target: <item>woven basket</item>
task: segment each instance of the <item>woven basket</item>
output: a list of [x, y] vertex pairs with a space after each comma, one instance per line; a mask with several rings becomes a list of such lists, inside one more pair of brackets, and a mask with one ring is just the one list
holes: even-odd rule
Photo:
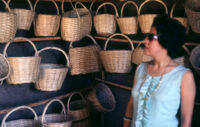
[[2, 81], [9, 77], [11, 68], [10, 69], [10, 65], [8, 61], [4, 55], [2, 54], [0, 54], [0, 71], [1, 69], [0, 74], [0, 81]]
[[[116, 18], [120, 17], [118, 15], [118, 14], [116, 6], [113, 3], [109, 2], [104, 2], [104, 3], [100, 5], [97, 9], [96, 14], [94, 17], [94, 26], [98, 35], [107, 36], [111, 35], [111, 34], [115, 33], [116, 29]], [[109, 14], [98, 14], [98, 10], [99, 11], [101, 7], [105, 6], [106, 5], [111, 5], [115, 10], [115, 15]]]
[[62, 49], [55, 47], [46, 47], [36, 52], [39, 54], [36, 54], [37, 56], [43, 51], [51, 49], [56, 50], [57, 50], [63, 53], [66, 59], [67, 63], [67, 65], [65, 66], [57, 64], [42, 64], [40, 65], [40, 69], [39, 78], [36, 83], [35, 86], [38, 90], [45, 91], [56, 91], [60, 89], [61, 88], [64, 81], [66, 77], [68, 71], [69, 65], [69, 60], [67, 54]]
[[[17, 29], [25, 30], [29, 30], [31, 26], [35, 13], [34, 11], [31, 3], [30, 0], [27, 0], [28, 3], [30, 7], [30, 10], [26, 9], [16, 8], [12, 9], [13, 11], [17, 16]], [[9, 0], [7, 3], [9, 4], [11, 0]]]
[[82, 47], [78, 47], [74, 48], [73, 45], [74, 42], [71, 42], [70, 45], [69, 50], [69, 54], [71, 66], [71, 74], [73, 75], [84, 74], [88, 73], [99, 72], [100, 70], [100, 65], [99, 54], [100, 48], [95, 40], [91, 35], [88, 35], [86, 36], [93, 40], [91, 41], [95, 44], [88, 46]]
[[[38, 117], [36, 113], [31, 107], [25, 106], [21, 106], [17, 107], [8, 112], [4, 117], [1, 124], [1, 127], [41, 127], [41, 124], [39, 120], [38, 122]], [[9, 116], [14, 112], [18, 110], [22, 110], [20, 109], [27, 109], [31, 111], [34, 115], [34, 119], [23, 119], [15, 120], [7, 122], [5, 122], [8, 117]]]
[[[126, 73], [130, 72], [130, 71], [132, 67], [131, 62], [131, 56], [134, 49], [132, 42], [126, 35], [118, 33], [111, 35], [107, 40], [104, 46], [104, 51], [100, 51], [100, 57], [105, 70], [108, 72], [113, 73]], [[131, 46], [131, 50], [114, 50], [106, 51], [107, 45], [110, 39], [114, 37], [115, 36], [121, 36], [127, 39], [129, 42]]]
[[138, 13], [139, 14], [138, 19], [138, 20], [142, 33], [149, 33], [154, 19], [157, 15], [158, 14], [141, 14], [141, 10], [146, 3], [155, 1], [156, 2], [157, 2], [164, 6], [166, 13], [167, 15], [168, 13], [168, 9], [166, 5], [163, 1], [159, 0], [146, 0], [140, 5]]
[[[89, 127], [89, 124], [90, 120], [89, 122], [90, 110], [89, 103], [88, 103], [80, 92], [73, 92], [69, 98], [67, 104], [67, 113], [72, 116], [73, 116], [74, 120], [72, 123], [72, 127]], [[79, 95], [81, 98], [81, 100], [76, 100], [71, 102], [72, 97], [76, 95]]]
[[[57, 10], [57, 15], [41, 14], [36, 14], [36, 16], [34, 20], [34, 30], [35, 36], [56, 36], [59, 29], [60, 24], [60, 20], [61, 16], [59, 14], [59, 10], [57, 5], [55, 1], [53, 0], [51, 0], [55, 6]], [[38, 4], [39, 0], [37, 0], [34, 6], [34, 10], [36, 10], [36, 5]]]
[[86, 96], [86, 97], [91, 103], [94, 109], [99, 112], [109, 112], [114, 110], [116, 105], [115, 97], [114, 96], [112, 92], [108, 86], [103, 83], [98, 83], [93, 90], [89, 92]]
[[200, 75], [200, 56], [199, 58], [200, 54], [200, 45], [199, 45], [195, 47], [191, 52], [189, 59], [192, 66]]
[[[42, 125], [42, 127], [71, 127], [72, 122], [73, 118], [73, 117], [67, 114], [66, 113], [65, 107], [62, 101], [58, 99], [54, 99], [52, 100], [46, 105], [42, 114], [43, 115], [38, 118], [41, 119]], [[62, 112], [64, 113], [62, 113], [46, 114], [46, 112], [48, 108], [53, 102], [59, 102], [62, 106]]]
[[15, 36], [17, 29], [17, 21], [16, 21], [17, 19], [16, 14], [13, 13], [10, 8], [8, 4], [3, 0], [2, 1], [6, 6], [6, 7], [8, 10], [8, 12], [0, 12], [0, 43], [3, 43], [12, 42]]
[[[11, 72], [8, 78], [7, 79], [7, 83], [10, 84], [17, 84], [30, 83], [34, 83], [38, 80], [39, 68], [40, 63], [41, 59], [39, 56], [31, 56], [27, 57], [7, 57], [7, 59], [9, 63], [11, 68]], [[28, 42], [32, 45], [35, 52], [37, 53], [37, 49], [33, 42], [30, 40], [26, 38], [20, 37], [18, 37], [13, 40], [23, 40]], [[4, 49], [4, 56], [6, 56], [7, 49], [10, 44], [11, 43], [7, 43]]]
[[135, 6], [137, 13], [138, 16], [138, 8], [137, 4], [133, 1], [128, 1], [124, 3], [121, 9], [121, 17], [117, 18], [117, 22], [119, 26], [121, 33], [126, 34], [136, 34], [138, 29], [138, 24], [137, 17], [135, 16], [127, 17], [123, 17], [123, 12], [124, 8], [127, 4], [131, 4]]
[[139, 64], [143, 62], [148, 62], [153, 60], [153, 58], [144, 54], [144, 49], [139, 46], [143, 43], [140, 43], [140, 45], [139, 43], [133, 52], [132, 57], [132, 62], [135, 64]]

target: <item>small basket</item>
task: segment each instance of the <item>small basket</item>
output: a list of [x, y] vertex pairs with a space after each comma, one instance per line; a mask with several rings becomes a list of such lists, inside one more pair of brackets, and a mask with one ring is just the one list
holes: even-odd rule
[[100, 70], [100, 65], [99, 54], [100, 48], [95, 40], [91, 35], [88, 35], [86, 36], [93, 40], [94, 45], [87, 46], [83, 47], [78, 47], [74, 48], [73, 45], [74, 42], [71, 42], [70, 45], [69, 50], [69, 54], [71, 66], [71, 74], [73, 75], [84, 74], [88, 73], [99, 72]]
[[140, 43], [140, 45], [139, 43], [133, 52], [132, 57], [132, 62], [135, 64], [139, 64], [143, 62], [148, 62], [153, 60], [154, 59], [150, 56], [145, 55], [144, 53], [144, 49], [139, 46], [143, 43]]
[[38, 90], [45, 91], [56, 91], [60, 89], [61, 88], [64, 81], [66, 77], [68, 71], [69, 65], [69, 60], [67, 55], [62, 49], [55, 47], [46, 47], [38, 51], [36, 55], [38, 56], [42, 51], [48, 50], [50, 49], [57, 50], [63, 53], [67, 61], [67, 65], [65, 66], [57, 64], [42, 64], [40, 65], [40, 69], [39, 78], [36, 83], [35, 86]]
[[[55, 1], [53, 0], [51, 0], [55, 6], [57, 10], [57, 15], [41, 14], [36, 14], [36, 16], [34, 22], [34, 30], [35, 36], [56, 36], [59, 29], [60, 24], [60, 20], [61, 16], [59, 14], [59, 10], [57, 5]], [[38, 5], [39, 0], [37, 0], [34, 6], [34, 11], [36, 8], [37, 3]]]
[[[62, 101], [58, 99], [54, 99], [52, 100], [46, 105], [42, 114], [43, 115], [38, 118], [41, 119], [42, 127], [71, 127], [72, 122], [73, 118], [73, 117], [67, 114], [66, 113], [65, 107]], [[46, 112], [50, 104], [54, 103], [52, 102], [59, 102], [62, 106], [62, 112], [64, 113], [62, 113], [46, 114]]]
[[[22, 57], [7, 57], [7, 59], [9, 63], [11, 68], [11, 72], [8, 78], [7, 77], [7, 82], [8, 84], [12, 84], [16, 85], [17, 84], [30, 83], [34, 83], [38, 80], [39, 68], [40, 63], [41, 59], [40, 57], [35, 55], [36, 56]], [[13, 40], [24, 40], [28, 42], [32, 45], [34, 50], [36, 53], [37, 55], [37, 49], [33, 42], [30, 40], [26, 38], [20, 37], [18, 37]], [[8, 47], [10, 44], [11, 43], [7, 43], [5, 47], [3, 52], [4, 56], [6, 56], [6, 52]]]
[[155, 1], [156, 2], [157, 2], [164, 6], [166, 13], [167, 15], [168, 13], [168, 9], [166, 5], [163, 1], [159, 0], [146, 0], [140, 5], [138, 13], [139, 14], [138, 19], [138, 20], [142, 33], [149, 33], [154, 19], [157, 15], [158, 14], [141, 14], [141, 10], [146, 3]]
[[0, 43], [5, 43], [12, 42], [14, 40], [17, 29], [17, 18], [16, 14], [14, 14], [11, 10], [9, 6], [5, 1], [6, 0], [1, 0], [6, 6], [6, 7], [8, 10], [8, 12], [0, 12]]
[[199, 45], [195, 47], [191, 52], [189, 59], [192, 66], [198, 73], [199, 75], [200, 73], [200, 45]]
[[[126, 73], [130, 72], [131, 68], [132, 68], [131, 61], [131, 56], [134, 49], [134, 47], [132, 43], [132, 42], [129, 37], [125, 35], [120, 33], [116, 33], [116, 34], [111, 35], [107, 40], [104, 46], [104, 50], [102, 51], [100, 51], [100, 57], [105, 70], [108, 72], [113, 73]], [[131, 46], [131, 50], [114, 50], [106, 51], [107, 45], [110, 39], [114, 37], [115, 36], [121, 36], [127, 39], [129, 42]]]
[[[16, 8], [12, 9], [13, 11], [17, 16], [17, 29], [25, 30], [29, 30], [31, 26], [35, 13], [34, 11], [31, 3], [30, 0], [27, 0], [28, 3], [30, 7], [30, 10], [26, 9]], [[11, 0], [9, 0], [7, 3], [9, 4]]]
[[137, 17], [135, 16], [127, 17], [123, 17], [123, 12], [124, 8], [127, 4], [131, 4], [135, 6], [137, 13], [138, 16], [138, 8], [137, 4], [133, 1], [128, 1], [124, 3], [121, 9], [121, 17], [117, 18], [117, 20], [121, 33], [126, 34], [136, 34], [138, 29], [138, 24]]
[[102, 83], [98, 83], [93, 90], [89, 92], [86, 96], [86, 97], [91, 103], [94, 109], [99, 112], [109, 112], [114, 110], [116, 105], [115, 97], [114, 96], [112, 92], [108, 86]]
[[[2, 127], [41, 127], [41, 124], [39, 120], [38, 122], [38, 117], [36, 113], [31, 107], [25, 106], [20, 106], [18, 107], [17, 107], [13, 109], [5, 115], [2, 121], [1, 126]], [[23, 119], [15, 120], [7, 122], [5, 122], [9, 115], [10, 115], [14, 112], [18, 110], [22, 110], [20, 109], [27, 109], [31, 111], [32, 111], [32, 112], [34, 115], [34, 119]]]
[[[116, 6], [113, 3], [109, 2], [104, 2], [104, 3], [100, 5], [97, 9], [96, 14], [94, 17], [94, 24], [96, 31], [98, 35], [107, 36], [111, 35], [111, 34], [115, 33], [116, 29], [116, 18], [120, 17], [118, 15], [118, 14]], [[106, 5], [111, 5], [115, 10], [115, 15], [109, 14], [98, 14], [98, 10], [99, 11], [101, 7], [105, 6]]]
[[9, 77], [11, 68], [10, 69], [10, 65], [8, 61], [4, 55], [2, 54], [0, 54], [0, 71], [1, 69], [0, 74], [0, 81], [2, 81]]

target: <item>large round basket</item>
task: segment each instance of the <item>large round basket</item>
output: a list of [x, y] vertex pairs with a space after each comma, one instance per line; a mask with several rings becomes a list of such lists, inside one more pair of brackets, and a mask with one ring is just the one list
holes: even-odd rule
[[16, 14], [13, 13], [13, 10], [12, 12], [9, 6], [5, 1], [6, 0], [1, 0], [6, 6], [6, 7], [8, 10], [8, 12], [0, 12], [0, 43], [4, 43], [11, 42], [14, 40], [17, 29], [17, 19]]
[[36, 83], [35, 86], [38, 90], [45, 91], [55, 91], [59, 90], [62, 86], [63, 83], [65, 79], [70, 65], [69, 64], [69, 60], [67, 54], [62, 49], [55, 47], [46, 47], [36, 52], [39, 53], [35, 55], [38, 55], [42, 52], [46, 50], [50, 50], [50, 49], [59, 51], [63, 53], [66, 59], [67, 63], [67, 65], [66, 66], [57, 64], [41, 64], [40, 67], [39, 78]]
[[[72, 127], [89, 127], [90, 123], [89, 119], [90, 115], [90, 110], [89, 103], [88, 103], [80, 92], [73, 92], [69, 98], [67, 104], [67, 113], [73, 117], [74, 119], [74, 121], [72, 123]], [[71, 101], [73, 96], [76, 96], [74, 95], [78, 95], [82, 98], [81, 99], [73, 101]]]
[[158, 15], [156, 14], [141, 14], [141, 11], [145, 4], [149, 2], [153, 2], [154, 1], [159, 3], [164, 6], [166, 14], [168, 14], [168, 9], [166, 5], [163, 1], [159, 0], [146, 0], [140, 5], [138, 13], [139, 14], [138, 19], [138, 20], [142, 33], [149, 33], [151, 28], [151, 26], [155, 17]]
[[108, 86], [102, 83], [98, 83], [93, 90], [89, 92], [86, 96], [86, 97], [91, 103], [94, 109], [99, 112], [109, 112], [114, 110], [116, 105], [115, 97], [114, 96], [112, 92]]
[[[109, 2], [104, 2], [104, 3], [100, 5], [97, 9], [96, 14], [94, 17], [94, 26], [98, 35], [107, 36], [111, 35], [111, 34], [115, 33], [116, 29], [116, 18], [119, 17], [118, 14], [116, 6], [113, 3]], [[115, 12], [115, 15], [109, 14], [98, 14], [98, 10], [99, 11], [101, 7], [105, 6], [106, 5], [110, 5], [114, 8]]]
[[[7, 83], [10, 84], [17, 84], [30, 83], [34, 83], [38, 80], [39, 68], [41, 59], [40, 57], [35, 55], [36, 56], [19, 57], [7, 57], [7, 59], [9, 63], [11, 68], [11, 72], [8, 78], [7, 79]], [[37, 49], [33, 42], [30, 40], [26, 38], [20, 37], [18, 37], [13, 40], [23, 40], [29, 42], [32, 46], [36, 54], [37, 54]], [[8, 48], [11, 43], [7, 43], [4, 49], [4, 56], [6, 56], [6, 53]]]
[[[131, 63], [131, 59], [132, 53], [134, 49], [132, 42], [129, 37], [125, 35], [120, 33], [116, 33], [116, 34], [111, 35], [107, 40], [104, 46], [104, 50], [100, 51], [100, 55], [101, 61], [105, 70], [108, 72], [113, 73], [126, 73], [130, 72], [130, 71], [132, 67]], [[111, 51], [106, 50], [108, 43], [109, 42], [111, 38], [115, 37], [116, 36], [121, 36], [127, 39], [129, 42], [131, 46], [131, 50], [109, 50]]]
[[[38, 117], [36, 113], [31, 107], [25, 106], [20, 106], [18, 107], [17, 107], [12, 110], [5, 115], [2, 121], [1, 126], [2, 127], [41, 127], [41, 123], [42, 122], [38, 121]], [[8, 117], [9, 116], [14, 112], [19, 110], [23, 110], [21, 109], [27, 109], [31, 111], [34, 115], [34, 119], [20, 119], [7, 122], [6, 121], [6, 120]]]
[[[40, 121], [41, 119], [42, 127], [71, 127], [73, 119], [73, 117], [67, 114], [66, 113], [65, 107], [62, 101], [58, 99], [54, 99], [52, 100], [46, 105], [42, 114], [43, 115], [39, 117]], [[60, 103], [62, 107], [62, 112], [64, 113], [56, 113], [50, 114], [46, 114], [46, 112], [48, 108], [53, 102], [58, 102]]]
[[[60, 24], [60, 20], [61, 16], [59, 14], [59, 10], [57, 5], [55, 1], [53, 0], [51, 0], [55, 6], [57, 10], [57, 15], [43, 14], [36, 14], [36, 16], [34, 22], [34, 30], [35, 36], [56, 36], [59, 29]], [[36, 10], [36, 5], [38, 4], [39, 0], [37, 0], [34, 6], [34, 10]]]
[[10, 65], [8, 61], [4, 55], [0, 53], [0, 71], [1, 69], [0, 74], [0, 81], [2, 81], [6, 79], [6, 77], [7, 79], [10, 73], [10, 69], [11, 71], [10, 66]]
[[[17, 16], [17, 29], [25, 30], [29, 30], [31, 26], [35, 13], [34, 11], [31, 3], [30, 0], [27, 0], [28, 3], [30, 7], [30, 10], [26, 9], [16, 8], [12, 9], [13, 11]], [[9, 4], [11, 0], [9, 0], [7, 3]]]
[[192, 51], [189, 58], [190, 60], [190, 62], [193, 68], [200, 74], [200, 45], [199, 45], [195, 47]]
[[121, 17], [117, 18], [117, 22], [119, 26], [121, 33], [126, 34], [136, 34], [138, 29], [138, 24], [137, 17], [135, 16], [127, 17], [123, 17], [123, 14], [124, 8], [127, 4], [131, 4], [135, 6], [137, 13], [138, 16], [138, 8], [137, 4], [133, 1], [128, 1], [124, 3], [121, 9]]
[[100, 48], [95, 40], [91, 35], [87, 35], [87, 37], [91, 38], [94, 44], [89, 46], [81, 47], [75, 47], [74, 49], [73, 44], [75, 42], [72, 42], [70, 43], [69, 54], [71, 66], [71, 68], [70, 70], [72, 75], [85, 74], [87, 73], [98, 72], [100, 71], [100, 63], [99, 54]]

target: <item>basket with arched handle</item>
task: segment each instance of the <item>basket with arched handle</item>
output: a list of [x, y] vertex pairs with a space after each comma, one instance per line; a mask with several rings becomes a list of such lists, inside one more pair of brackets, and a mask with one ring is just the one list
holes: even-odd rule
[[11, 71], [10, 65], [7, 59], [4, 55], [0, 53], [0, 71], [1, 69], [0, 74], [0, 81], [2, 81], [8, 78], [10, 74], [10, 69]]
[[[117, 24], [116, 23], [116, 19], [118, 16], [119, 18], [118, 13], [116, 6], [113, 3], [109, 2], [104, 2], [104, 3], [100, 5], [97, 9], [96, 14], [94, 17], [94, 26], [96, 31], [98, 35], [107, 36], [111, 35], [111, 34], [115, 33]], [[106, 5], [110, 5], [114, 8], [115, 12], [115, 15], [111, 14], [98, 14], [98, 12], [100, 9], [101, 8]]]
[[[11, 10], [17, 15], [17, 21], [16, 19], [17, 23], [17, 29], [25, 30], [29, 30], [31, 26], [35, 13], [34, 11], [31, 3], [30, 0], [27, 0], [28, 3], [30, 7], [30, 11], [29, 9], [15, 8]], [[11, 0], [9, 0], [7, 3], [9, 4]]]
[[176, 61], [175, 62], [186, 67], [189, 67], [189, 60], [190, 52], [186, 46], [187, 45], [182, 45], [182, 47], [185, 51], [187, 55], [181, 56], [172, 60]]
[[8, 12], [0, 12], [0, 43], [5, 43], [12, 42], [14, 40], [17, 29], [17, 18], [16, 14], [14, 14], [12, 10], [11, 10], [9, 6], [5, 1], [6, 0], [1, 0], [5, 5], [8, 10]]
[[56, 50], [61, 52], [65, 57], [67, 62], [66, 66], [58, 64], [50, 64], [44, 63], [40, 65], [40, 69], [39, 78], [36, 83], [35, 86], [38, 90], [45, 91], [55, 91], [59, 90], [62, 86], [63, 83], [65, 79], [70, 65], [68, 56], [67, 55], [64, 50], [61, 49], [56, 47], [46, 47], [38, 51], [36, 55], [39, 56], [40, 53], [47, 50]]
[[142, 33], [149, 33], [151, 28], [151, 26], [155, 17], [158, 15], [156, 14], [141, 14], [141, 11], [145, 4], [149, 3], [150, 2], [157, 2], [161, 4], [165, 9], [165, 13], [168, 14], [168, 9], [165, 3], [161, 0], [145, 0], [140, 6], [138, 12], [139, 16], [138, 14], [138, 20]]
[[[7, 79], [7, 83], [10, 84], [14, 84], [14, 85], [26, 83], [35, 83], [38, 79], [39, 69], [41, 58], [39, 56], [35, 55], [36, 56], [19, 57], [10, 57], [6, 56], [6, 53], [8, 48], [11, 43], [7, 43], [4, 49], [3, 53], [6, 57], [9, 63], [11, 68], [11, 72], [8, 78]], [[38, 52], [36, 47], [34, 43], [30, 40], [26, 38], [22, 37], [17, 37], [13, 40], [21, 40], [29, 42], [32, 46], [36, 54]]]
[[[17, 107], [8, 112], [4, 117], [1, 124], [1, 127], [41, 127], [41, 123], [38, 119], [38, 117], [35, 111], [31, 107], [25, 106], [20, 106], [18, 107]], [[34, 119], [22, 119], [14, 120], [6, 122], [6, 120], [10, 115], [16, 111], [21, 110], [23, 109], [27, 109], [31, 111], [34, 115]]]
[[69, 48], [69, 54], [71, 66], [71, 68], [70, 70], [72, 75], [84, 74], [88, 73], [99, 72], [100, 70], [100, 65], [99, 54], [100, 48], [96, 41], [91, 35], [87, 35], [92, 41], [95, 44], [91, 45], [82, 47], [73, 47], [73, 43], [75, 42], [71, 42]]
[[[102, 62], [104, 68], [107, 72], [114, 73], [126, 73], [130, 72], [131, 68], [132, 68], [131, 61], [131, 56], [134, 49], [132, 42], [129, 37], [123, 34], [119, 33], [116, 33], [112, 35], [106, 40], [104, 47], [104, 50], [101, 50], [100, 53], [101, 62]], [[111, 38], [112, 38], [116, 36], [121, 36], [128, 40], [129, 44], [130, 42], [131, 50], [106, 50], [108, 42], [109, 42]]]
[[[56, 15], [50, 14], [36, 14], [35, 18], [33, 24], [34, 22], [34, 30], [35, 36], [56, 36], [59, 29], [60, 23], [60, 19], [61, 17], [59, 13], [59, 9], [55, 1], [53, 0], [50, 1], [55, 5], [57, 12], [57, 14]], [[40, 1], [42, 0], [37, 0], [34, 6], [34, 10], [36, 10], [36, 7], [39, 1]]]
[[121, 9], [121, 17], [117, 18], [117, 22], [119, 26], [121, 33], [126, 34], [136, 34], [138, 29], [138, 25], [137, 16], [125, 17], [123, 17], [123, 14], [124, 8], [127, 4], [131, 4], [135, 7], [137, 12], [136, 12], [138, 16], [138, 8], [137, 4], [133, 1], [128, 1], [124, 3]]

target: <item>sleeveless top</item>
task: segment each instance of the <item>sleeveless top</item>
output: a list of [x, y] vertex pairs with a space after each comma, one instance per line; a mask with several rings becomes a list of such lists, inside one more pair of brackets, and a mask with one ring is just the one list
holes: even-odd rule
[[[135, 85], [132, 91], [133, 101], [133, 115], [132, 120], [131, 127], [178, 127], [178, 120], [176, 117], [180, 104], [181, 96], [181, 81], [185, 71], [190, 70], [183, 66], [179, 65], [169, 72], [164, 74], [160, 84], [160, 87], [156, 88], [161, 78], [161, 76], [152, 76], [147, 73], [147, 63], [144, 63], [140, 64], [136, 71], [135, 80]], [[146, 97], [147, 99], [144, 98]]]

